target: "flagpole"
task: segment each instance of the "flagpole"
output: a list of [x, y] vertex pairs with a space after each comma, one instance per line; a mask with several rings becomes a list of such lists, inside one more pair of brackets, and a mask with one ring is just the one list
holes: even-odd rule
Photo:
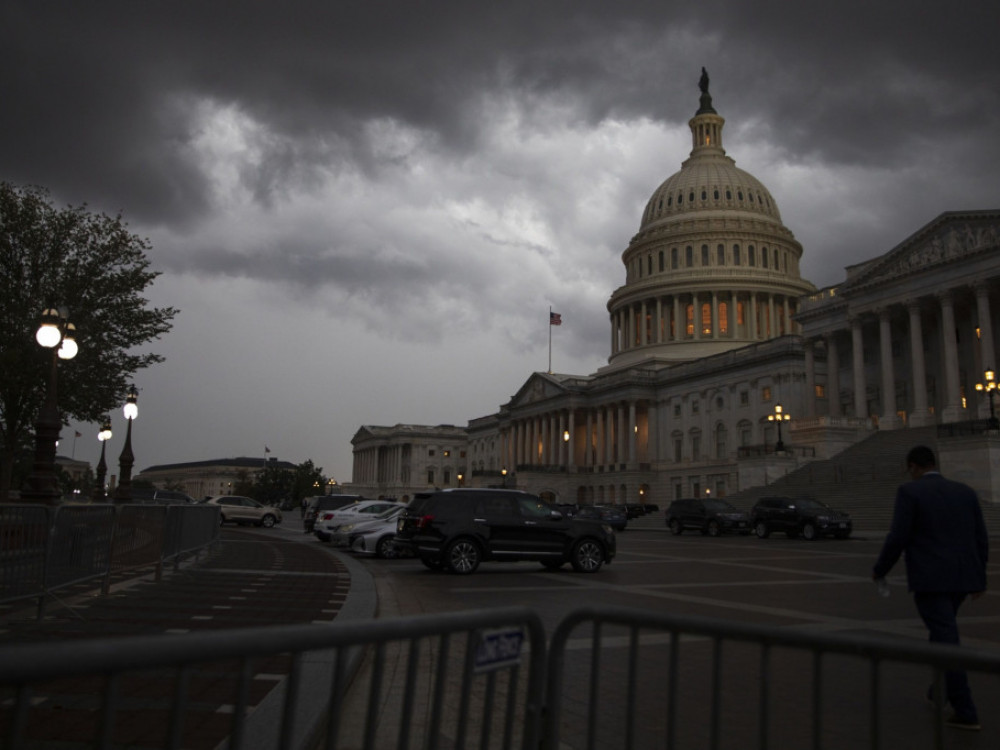
[[548, 336], [549, 340], [548, 351], [548, 374], [552, 374], [552, 308], [550, 304], [549, 311], [549, 315]]

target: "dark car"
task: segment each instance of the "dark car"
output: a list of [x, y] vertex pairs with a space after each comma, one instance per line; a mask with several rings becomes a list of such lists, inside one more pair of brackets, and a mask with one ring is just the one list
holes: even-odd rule
[[686, 529], [694, 529], [710, 536], [718, 536], [723, 533], [734, 533], [749, 534], [751, 527], [748, 514], [724, 500], [715, 498], [689, 498], [673, 500], [665, 512], [666, 524], [674, 535], [679, 535]]
[[195, 499], [183, 492], [172, 490], [141, 488], [132, 487], [130, 491], [131, 502], [138, 504], [159, 504], [163, 505], [178, 504], [192, 504], [197, 502]]
[[397, 546], [419, 558], [430, 569], [445, 569], [458, 574], [474, 573], [481, 561], [536, 561], [554, 570], [568, 562], [579, 572], [596, 572], [616, 555], [615, 531], [600, 521], [569, 518], [536, 496], [520, 491], [496, 489], [449, 489], [415, 495], [399, 519], [395, 539]]
[[646, 514], [645, 505], [638, 503], [625, 503], [623, 508], [629, 520], [640, 517]]
[[313, 533], [318, 514], [323, 511], [339, 509], [356, 502], [369, 499], [359, 495], [345, 495], [333, 495], [315, 496], [307, 498], [307, 502], [303, 517], [303, 527], [305, 533]]
[[831, 536], [842, 539], [848, 537], [852, 530], [852, 522], [848, 514], [831, 508], [823, 503], [811, 498], [766, 497], [759, 500], [754, 506], [751, 512], [751, 523], [758, 538], [765, 538], [775, 531], [784, 531], [790, 539], [801, 535], [804, 539], [811, 540], [824, 536]]
[[610, 526], [616, 531], [623, 531], [627, 528], [628, 516], [623, 508], [616, 506], [581, 506], [574, 517], [585, 519], [589, 519], [602, 521]]

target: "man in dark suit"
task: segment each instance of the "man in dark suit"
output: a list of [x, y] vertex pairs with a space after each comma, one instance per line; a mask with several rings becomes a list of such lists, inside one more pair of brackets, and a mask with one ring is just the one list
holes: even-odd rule
[[[930, 642], [959, 645], [959, 635], [956, 617], [959, 607], [968, 595], [978, 599], [986, 589], [986, 566], [988, 555], [988, 538], [978, 497], [973, 489], [962, 483], [946, 479], [938, 472], [933, 451], [925, 446], [916, 446], [907, 455], [907, 470], [913, 480], [898, 487], [891, 529], [873, 569], [873, 579], [884, 578], [904, 551], [908, 585], [918, 612], [928, 628]], [[948, 726], [976, 730], [981, 728], [965, 671], [946, 671], [946, 696], [955, 713], [947, 720]]]

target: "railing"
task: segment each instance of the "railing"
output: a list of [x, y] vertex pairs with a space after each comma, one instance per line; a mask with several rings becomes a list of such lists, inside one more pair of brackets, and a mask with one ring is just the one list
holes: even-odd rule
[[[905, 640], [818, 633], [704, 617], [657, 615], [633, 609], [593, 608], [574, 611], [561, 622], [551, 639], [547, 675], [545, 748], [654, 747], [709, 747], [776, 748], [867, 747], [913, 747], [901, 736], [885, 737], [886, 703], [893, 702], [891, 684], [910, 685], [918, 699], [931, 677], [912, 666], [931, 667], [938, 696], [943, 694], [945, 669], [960, 669], [1000, 676], [1000, 654]], [[933, 747], [944, 748], [944, 705], [939, 700], [932, 723]], [[564, 715], [568, 705], [586, 722], [574, 721]], [[607, 696], [622, 696], [610, 706]]]
[[108, 594], [113, 573], [151, 567], [159, 581], [164, 563], [178, 564], [182, 556], [205, 548], [217, 540], [219, 532], [219, 509], [214, 506], [99, 505], [66, 505], [54, 507], [31, 505], [0, 505], [0, 604], [37, 598], [39, 619], [43, 616], [47, 600], [68, 587], [93, 580], [102, 579], [102, 592]]
[[[1000, 676], [1000, 654], [908, 640], [824, 633], [702, 617], [658, 615], [630, 608], [586, 608], [569, 613], [556, 627], [548, 650], [539, 615], [523, 607], [378, 620], [40, 644], [0, 648], [0, 720], [6, 749], [19, 750], [45, 734], [45, 717], [52, 699], [69, 685], [93, 685], [83, 705], [74, 707], [81, 745], [109, 748], [122, 725], [147, 722], [153, 713], [166, 719], [156, 732], [145, 729], [143, 746], [177, 748], [205, 742], [192, 716], [210, 709], [229, 748], [402, 748], [417, 747], [544, 748], [741, 748], [924, 747], [926, 728], [936, 748], [944, 747], [943, 704], [923, 721], [897, 704], [900, 686], [913, 691], [919, 700], [931, 674], [941, 696], [946, 668]], [[278, 682], [261, 698], [259, 672]], [[211, 703], [193, 688], [211, 678]], [[128, 685], [144, 685], [141, 695], [131, 695]]]
[[[39, 644], [0, 650], [0, 708], [0, 725], [6, 730], [2, 747], [19, 750], [44, 733], [45, 697], [58, 693], [66, 678], [103, 677], [87, 707], [80, 707], [79, 743], [94, 747], [111, 747], [118, 726], [157, 714], [170, 718], [158, 731], [145, 730], [143, 746], [188, 747], [205, 744], [204, 728], [185, 721], [203, 695], [188, 696], [202, 667], [216, 680], [211, 699], [227, 706], [229, 749], [313, 747], [323, 737], [326, 748], [493, 747], [535, 750], [539, 747], [546, 648], [544, 632], [538, 615], [524, 607], [328, 625], [305, 625], [55, 644]], [[287, 673], [278, 688], [260, 700], [258, 671], [274, 672], [277, 655], [286, 655]], [[354, 679], [363, 645], [372, 647], [363, 676]], [[159, 678], [155, 710], [151, 710], [149, 682]], [[139, 684], [146, 688], [141, 696], [133, 696], [122, 687]]]

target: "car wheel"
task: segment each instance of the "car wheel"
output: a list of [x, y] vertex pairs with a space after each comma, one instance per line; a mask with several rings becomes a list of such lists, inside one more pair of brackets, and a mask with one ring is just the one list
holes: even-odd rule
[[220, 514], [220, 523], [219, 521], [220, 527], [224, 525], [226, 522], [226, 520], [224, 516]]
[[264, 516], [261, 520], [261, 525], [266, 528], [272, 528], [275, 524], [275, 517], [269, 514]]
[[679, 520], [675, 518], [670, 520], [669, 526], [670, 530], [673, 535], [681, 535], [683, 531], [683, 527]]
[[770, 532], [766, 524], [762, 521], [759, 521], [755, 524], [754, 529], [757, 537], [761, 539], [765, 539], [769, 536]]
[[604, 552], [602, 546], [596, 541], [592, 539], [582, 539], [573, 548], [571, 561], [573, 567], [577, 572], [594, 573], [601, 569], [604, 559]]
[[717, 537], [720, 535], [721, 531], [719, 523], [715, 520], [711, 520], [707, 525], [707, 534], [712, 537]]
[[462, 575], [472, 574], [478, 567], [481, 559], [481, 552], [476, 543], [470, 539], [458, 539], [449, 546], [445, 556], [446, 566], [451, 572]]
[[444, 563], [436, 558], [423, 555], [419, 557], [422, 564], [429, 569], [435, 571], [444, 569]]
[[801, 529], [801, 534], [804, 539], [808, 541], [812, 541], [816, 540], [818, 536], [816, 526], [811, 522], [805, 522]]
[[394, 543], [394, 535], [386, 535], [378, 540], [376, 547], [376, 556], [385, 559], [393, 559], [398, 557]]

